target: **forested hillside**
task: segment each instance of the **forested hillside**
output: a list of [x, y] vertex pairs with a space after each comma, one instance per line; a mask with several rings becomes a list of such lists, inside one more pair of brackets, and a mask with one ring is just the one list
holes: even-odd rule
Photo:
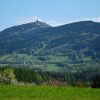
[[56, 27], [51, 27], [51, 26], [39, 21], [35, 22], [11, 27], [0, 32], [0, 66], [5, 66], [10, 65], [17, 66], [21, 66], [33, 68], [34, 70], [51, 71], [57, 72], [66, 71], [70, 71], [74, 72], [82, 70], [100, 70], [100, 45], [100, 23], [89, 21], [84, 21], [68, 24], [62, 26]]

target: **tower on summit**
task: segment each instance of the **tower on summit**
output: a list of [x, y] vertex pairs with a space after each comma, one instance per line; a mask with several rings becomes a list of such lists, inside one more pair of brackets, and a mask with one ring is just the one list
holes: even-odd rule
[[37, 16], [36, 22], [39, 22], [39, 18]]

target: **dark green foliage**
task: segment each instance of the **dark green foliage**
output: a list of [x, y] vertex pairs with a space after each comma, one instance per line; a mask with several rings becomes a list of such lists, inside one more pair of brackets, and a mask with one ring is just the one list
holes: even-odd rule
[[67, 84], [72, 85], [73, 85], [76, 80], [74, 73], [68, 72], [69, 71], [65, 72], [64, 79]]
[[67, 71], [65, 72], [47, 72], [37, 71], [37, 72], [31, 69], [27, 68], [22, 68], [18, 67], [20, 68], [4, 67], [6, 68], [2, 67], [4, 68], [0, 68], [0, 83], [7, 84], [16, 84], [25, 83], [25, 84], [27, 83], [39, 85], [43, 83], [44, 83], [48, 82], [47, 83], [51, 82], [52, 84], [52, 82], [57, 83], [55, 82], [60, 83], [60, 82], [62, 83], [66, 83], [66, 85], [78, 87], [86, 87], [90, 86], [88, 87], [99, 88], [100, 86], [100, 78], [98, 75], [97, 77], [97, 72], [98, 74], [100, 73], [94, 70], [94, 72], [90, 70], [81, 71], [80, 73], [80, 71], [76, 72]]
[[26, 82], [40, 84], [42, 82], [42, 78], [40, 74], [32, 70], [23, 68], [15, 68], [15, 73], [16, 79], [20, 82]]
[[100, 75], [96, 75], [96, 76], [93, 82], [92, 87], [95, 88], [100, 88]]

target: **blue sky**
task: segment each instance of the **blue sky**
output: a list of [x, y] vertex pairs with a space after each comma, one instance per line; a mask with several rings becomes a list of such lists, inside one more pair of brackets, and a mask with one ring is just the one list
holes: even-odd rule
[[83, 20], [91, 20], [95, 21], [100, 22], [100, 0], [0, 0], [0, 31], [8, 27], [14, 26], [12, 25], [17, 25], [25, 23], [32, 22], [36, 20], [36, 16], [38, 16], [40, 20], [40, 21], [44, 21], [49, 24], [53, 26], [56, 26], [72, 22]]

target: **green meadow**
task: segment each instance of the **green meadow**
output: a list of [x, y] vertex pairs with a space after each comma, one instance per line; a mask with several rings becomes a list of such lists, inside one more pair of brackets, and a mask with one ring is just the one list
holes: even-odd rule
[[67, 86], [63, 87], [59, 87], [55, 86], [56, 87], [48, 86], [22, 86], [6, 85], [0, 85], [0, 100], [100, 100], [100, 89], [83, 88], [79, 88], [65, 87]]

